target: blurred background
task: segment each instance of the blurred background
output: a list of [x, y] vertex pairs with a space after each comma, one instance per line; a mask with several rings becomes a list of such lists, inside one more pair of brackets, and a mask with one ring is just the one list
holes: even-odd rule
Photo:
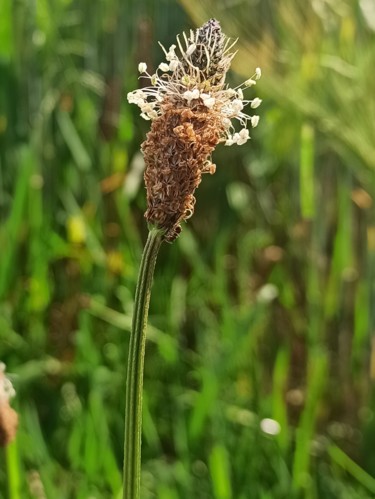
[[158, 40], [168, 47], [182, 30], [197, 27], [211, 17], [218, 18], [226, 35], [239, 39], [230, 82], [238, 85], [260, 66], [264, 76], [246, 95], [262, 97], [261, 120], [245, 147], [217, 148], [214, 158], [217, 174], [205, 177], [198, 191], [196, 212], [174, 245], [163, 244], [158, 260], [151, 303], [145, 377], [142, 498], [181, 499], [375, 498], [375, 307], [375, 84], [375, 5], [373, 0], [158, 0], [97, 0], [0, 0], [0, 355], [17, 392], [12, 404], [21, 417], [16, 441], [0, 452], [0, 496], [13, 499], [120, 498], [126, 361], [137, 271], [146, 234], [143, 161], [138, 149], [149, 126], [126, 101], [126, 94], [139, 86], [137, 67], [140, 60], [153, 69], [164, 59]]

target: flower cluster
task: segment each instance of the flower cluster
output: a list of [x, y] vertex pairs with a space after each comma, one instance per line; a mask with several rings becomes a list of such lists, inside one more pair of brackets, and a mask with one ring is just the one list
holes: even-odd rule
[[11, 382], [6, 376], [5, 373], [5, 364], [2, 362], [0, 362], [0, 404], [9, 402], [9, 400], [15, 396], [15, 391]]
[[7, 445], [15, 436], [18, 423], [18, 414], [9, 406], [10, 399], [15, 396], [15, 391], [11, 382], [5, 374], [5, 364], [0, 361], [0, 445], [3, 446]]
[[[236, 88], [229, 88], [224, 81], [235, 53], [231, 51], [235, 43], [223, 34], [218, 20], [211, 19], [195, 32], [191, 30], [189, 36], [184, 33], [177, 37], [177, 45], [173, 45], [167, 50], [161, 45], [167, 61], [161, 63], [154, 74], [149, 74], [145, 63], [141, 62], [138, 67], [141, 77], [150, 80], [151, 86], [128, 93], [128, 101], [139, 106], [142, 118], [152, 121], [151, 130], [142, 146], [147, 169], [145, 175], [148, 203], [148, 209], [145, 216], [150, 223], [166, 231], [166, 240], [173, 240], [180, 231], [179, 223], [192, 215], [195, 200], [193, 193], [200, 182], [202, 173], [215, 171], [215, 167], [211, 162], [211, 154], [218, 143], [223, 142], [228, 146], [245, 144], [250, 138], [248, 124], [255, 128], [259, 121], [259, 116], [246, 114], [243, 109], [248, 105], [255, 110], [262, 102], [258, 97], [251, 100], [244, 99], [244, 90], [256, 84], [261, 75], [261, 68], [256, 68], [254, 75]], [[241, 128], [237, 131], [232, 120], [239, 122]]]
[[[165, 54], [167, 62], [160, 63], [155, 73], [151, 76], [147, 71], [147, 65], [143, 62], [139, 63], [138, 68], [141, 76], [149, 80], [152, 86], [130, 92], [127, 96], [129, 103], [134, 103], [140, 108], [142, 117], [146, 120], [153, 120], [161, 116], [164, 99], [179, 101], [184, 100], [187, 106], [192, 107], [200, 104], [221, 116], [225, 131], [224, 139], [225, 145], [242, 145], [250, 138], [247, 126], [249, 121], [252, 127], [257, 127], [260, 117], [256, 115], [250, 116], [242, 111], [249, 104], [252, 109], [256, 109], [261, 103], [261, 99], [257, 98], [250, 100], [244, 99], [243, 90], [256, 84], [261, 75], [261, 68], [256, 68], [254, 75], [235, 89], [224, 87], [226, 73], [235, 54], [230, 52], [236, 42], [230, 43], [230, 39], [221, 34], [217, 36], [213, 36], [213, 28], [218, 26], [218, 21], [212, 20], [207, 23], [210, 29], [207, 44], [203, 39], [199, 45], [200, 32], [203, 28], [190, 32], [190, 39], [183, 33], [183, 44], [177, 36], [178, 47], [181, 55], [177, 57], [176, 50], [177, 46], [173, 44], [168, 51], [160, 44]], [[221, 58], [215, 68], [216, 72], [210, 77], [205, 69], [210, 67], [211, 59], [217, 51], [219, 43], [223, 44]], [[236, 132], [232, 124], [231, 119], [237, 119], [242, 126], [240, 131]], [[224, 75], [218, 82], [215, 78], [218, 73]], [[196, 64], [204, 59], [205, 68], [200, 64]]]

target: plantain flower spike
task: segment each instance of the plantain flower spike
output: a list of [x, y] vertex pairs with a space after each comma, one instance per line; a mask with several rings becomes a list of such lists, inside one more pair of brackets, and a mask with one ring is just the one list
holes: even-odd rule
[[15, 396], [15, 391], [11, 382], [5, 374], [5, 364], [0, 361], [0, 446], [7, 446], [15, 437], [18, 424], [18, 415], [10, 406], [10, 399]]
[[[214, 173], [216, 168], [210, 158], [217, 144], [222, 143], [228, 146], [245, 144], [250, 139], [248, 125], [255, 127], [259, 121], [259, 116], [246, 114], [243, 110], [249, 104], [253, 110], [260, 105], [262, 99], [245, 100], [243, 90], [256, 84], [261, 75], [261, 68], [256, 68], [254, 75], [239, 86], [233, 89], [225, 83], [226, 75], [235, 54], [232, 50], [235, 43], [222, 32], [219, 22], [212, 18], [202, 26], [188, 35], [177, 36], [177, 45], [173, 45], [167, 50], [160, 44], [165, 54], [166, 62], [162, 62], [154, 74], [150, 75], [147, 71], [147, 65], [141, 61], [138, 67], [141, 76], [150, 82], [151, 86], [130, 92], [127, 97], [129, 102], [139, 106], [143, 119], [151, 121], [151, 129], [141, 147], [146, 164], [145, 181], [147, 192], [147, 209], [145, 216], [150, 226], [158, 228], [164, 232], [164, 239], [171, 242], [181, 233], [181, 223], [193, 215], [195, 200], [194, 193], [200, 182], [203, 173]], [[232, 119], [239, 123], [239, 130], [235, 129]]]

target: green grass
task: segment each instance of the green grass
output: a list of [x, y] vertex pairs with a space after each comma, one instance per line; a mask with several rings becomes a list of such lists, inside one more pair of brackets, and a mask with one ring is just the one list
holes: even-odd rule
[[[249, 144], [238, 149], [219, 147], [214, 158], [218, 171], [199, 186], [196, 213], [174, 245], [163, 245], [156, 268], [146, 350], [142, 498], [196, 499], [372, 498], [375, 493], [373, 358], [375, 247], [373, 204], [375, 194], [374, 163], [375, 102], [373, 93], [374, 37], [355, 0], [346, 0], [338, 10], [332, 2], [320, 14], [308, 3], [302, 12], [297, 1], [230, 4], [226, 2], [182, 2], [192, 22], [176, 2], [108, 2], [47, 0], [35, 2], [2, 0], [0, 12], [0, 359], [5, 362], [17, 392], [13, 407], [21, 414], [17, 440], [0, 454], [0, 497], [19, 498], [77, 499], [121, 497], [126, 362], [136, 280], [146, 229], [143, 215], [145, 200], [138, 148], [147, 128], [126, 101], [126, 93], [137, 86], [136, 68], [140, 59], [156, 65], [162, 57], [155, 40], [170, 44], [180, 29], [216, 15], [228, 35], [240, 37], [236, 80], [250, 76], [257, 65], [264, 70], [255, 92], [263, 98], [260, 123]], [[262, 433], [260, 421], [271, 417], [282, 425], [279, 436]]]

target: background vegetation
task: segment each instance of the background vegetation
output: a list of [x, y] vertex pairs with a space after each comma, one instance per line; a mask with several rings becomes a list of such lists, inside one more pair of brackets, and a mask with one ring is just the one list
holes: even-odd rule
[[[146, 229], [143, 217], [145, 202], [139, 146], [147, 127], [124, 97], [138, 85], [136, 67], [141, 60], [155, 67], [163, 56], [156, 40], [168, 45], [179, 31], [201, 24], [210, 17], [219, 18], [226, 34], [240, 38], [233, 80], [244, 80], [260, 65], [264, 71], [255, 93], [263, 98], [260, 123], [250, 143], [240, 148], [219, 148], [216, 155], [217, 173], [204, 181], [199, 190], [196, 213], [176, 243], [162, 247], [156, 271], [151, 307], [146, 362], [142, 497], [168, 499], [375, 498], [375, 421], [374, 417], [375, 339], [375, 221], [373, 203], [375, 192], [375, 96], [373, 78], [375, 63], [375, 15], [372, 0], [238, 0], [176, 1], [1, 0], [0, 13], [0, 359], [6, 363], [18, 394], [13, 404], [21, 416], [17, 440], [0, 453], [0, 496], [12, 498], [84, 499], [120, 497], [125, 373], [135, 282]], [[279, 422], [279, 434], [268, 433], [266, 417]]]

